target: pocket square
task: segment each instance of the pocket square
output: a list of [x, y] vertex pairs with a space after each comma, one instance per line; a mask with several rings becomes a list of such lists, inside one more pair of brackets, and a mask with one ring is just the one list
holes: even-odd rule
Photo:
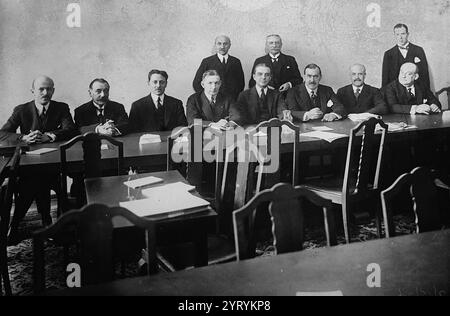
[[329, 100], [327, 104], [328, 109], [329, 108], [331, 108], [335, 105], [334, 104], [332, 100]]
[[425, 98], [423, 101], [423, 104], [427, 104], [428, 102], [427, 98], [426, 100]]
[[416, 63], [420, 63], [421, 61], [421, 59], [417, 57], [415, 57], [414, 62]]
[[292, 67], [288, 66], [285, 68], [289, 69]]

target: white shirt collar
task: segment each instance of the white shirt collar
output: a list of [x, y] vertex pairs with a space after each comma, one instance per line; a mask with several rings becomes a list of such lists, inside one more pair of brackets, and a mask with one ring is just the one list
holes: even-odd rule
[[415, 90], [415, 85], [410, 86], [412, 87], [405, 87], [408, 92], [410, 88], [411, 90], [411, 92], [415, 95], [416, 95]]
[[[204, 92], [204, 94], [210, 103], [212, 102], [212, 95], [209, 95]], [[217, 102], [217, 94], [214, 98], [214, 101]]]
[[257, 86], [255, 86], [259, 97], [261, 97], [262, 91], [263, 90], [264, 90], [265, 95], [267, 96], [268, 91], [268, 87], [265, 87], [264, 89], [261, 88]]
[[310, 97], [311, 95], [311, 93], [314, 92], [316, 96], [318, 95], [317, 91], [318, 93], [318, 88], [317, 88], [314, 90], [309, 89], [305, 84], [305, 86]]
[[229, 58], [229, 54], [228, 53], [225, 55], [221, 55], [219, 52], [217, 55], [220, 61], [222, 62], [224, 58], [226, 63], [227, 62]]
[[359, 89], [360, 90], [360, 94], [361, 93], [365, 85], [360, 86], [362, 87], [357, 87], [353, 85], [352, 84], [353, 90], [353, 92], [356, 93], [356, 90]]
[[38, 106], [35, 102], [35, 105], [38, 110], [39, 115], [41, 115], [43, 111], [44, 107], [46, 112], [47, 112], [50, 104], [50, 101], [47, 105], [43, 105], [45, 106], [39, 104]]
[[93, 101], [94, 106], [98, 109], [104, 109], [106, 104], [102, 106], [98, 104]]
[[400, 48], [405, 48], [409, 47], [410, 43], [409, 41], [404, 45], [403, 46], [398, 44], [396, 45]]
[[278, 59], [280, 57], [281, 53], [276, 54], [278, 55], [272, 55], [270, 52], [269, 54], [272, 59]]
[[160, 96], [159, 96], [155, 94], [151, 93], [151, 97], [153, 101], [155, 106], [157, 106], [158, 98], [162, 99], [161, 100], [161, 103], [164, 104], [164, 100], [165, 94], [163, 94]]

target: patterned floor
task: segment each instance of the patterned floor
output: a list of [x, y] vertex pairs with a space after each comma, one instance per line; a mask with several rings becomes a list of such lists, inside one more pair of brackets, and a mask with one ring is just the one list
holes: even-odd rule
[[[31, 240], [28, 239], [23, 241], [17, 246], [8, 247], [8, 263], [11, 280], [13, 295], [21, 296], [32, 294], [32, 273], [33, 269], [32, 244]], [[64, 277], [66, 273], [63, 266], [62, 249], [57, 247], [50, 242], [46, 244], [47, 280], [47, 288], [52, 289], [65, 288], [65, 281]], [[306, 233], [304, 246], [305, 250], [326, 246], [326, 242], [323, 229], [318, 222], [307, 224]], [[351, 226], [351, 242], [362, 242], [377, 238], [375, 221], [364, 224]], [[413, 218], [409, 216], [400, 215], [395, 217], [396, 229], [399, 234], [408, 234], [413, 232], [414, 228], [414, 223]], [[39, 229], [41, 224], [39, 214], [34, 210], [30, 210], [21, 228], [27, 234], [36, 229]], [[269, 241], [258, 244], [258, 255], [265, 256], [273, 255], [273, 247], [270, 240]], [[138, 267], [137, 262], [128, 264], [124, 277], [128, 277], [137, 275]], [[342, 232], [338, 231], [338, 240], [339, 244], [344, 244], [345, 242]], [[53, 219], [57, 215], [54, 209], [52, 212]]]

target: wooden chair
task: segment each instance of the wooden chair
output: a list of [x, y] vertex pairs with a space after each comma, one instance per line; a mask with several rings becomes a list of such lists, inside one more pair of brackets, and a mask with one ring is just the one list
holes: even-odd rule
[[55, 224], [45, 229], [33, 233], [33, 245], [34, 267], [33, 273], [34, 287], [35, 294], [41, 294], [45, 289], [45, 264], [44, 241], [48, 238], [57, 238], [60, 233], [74, 232], [73, 236], [79, 242], [80, 252], [79, 264], [81, 268], [81, 286], [112, 281], [114, 277], [113, 244], [113, 218], [118, 216], [124, 218], [136, 226], [146, 231], [146, 249], [148, 257], [147, 273], [150, 274], [157, 272], [156, 245], [155, 238], [156, 234], [154, 221], [144, 218], [139, 217], [126, 209], [118, 207], [110, 208], [104, 205], [95, 204], [89, 205], [80, 210], [73, 210], [61, 216]]
[[[420, 167], [415, 169], [410, 173], [403, 174], [397, 179], [391, 187], [381, 192], [381, 197], [385, 229], [385, 233], [387, 238], [395, 236], [395, 226], [393, 220], [393, 216], [395, 208], [394, 204], [395, 199], [404, 188], [409, 188], [409, 192], [413, 207], [413, 211], [415, 216], [416, 230], [417, 233], [427, 232], [441, 229], [445, 226], [443, 222], [443, 212], [449, 212], [449, 203], [450, 199], [446, 199], [445, 203], [441, 203], [441, 199], [440, 190], [450, 192], [450, 187], [446, 185], [438, 179], [436, 172], [431, 171], [427, 168]], [[447, 209], [442, 208], [445, 205]]]
[[[276, 173], [260, 172], [257, 181], [257, 192], [259, 192], [263, 186], [263, 175], [265, 175], [266, 180], [264, 184], [265, 187], [271, 187], [275, 184], [280, 182], [281, 165], [283, 142], [283, 138], [292, 138], [293, 142], [292, 161], [292, 168], [290, 169], [292, 173], [290, 183], [295, 186], [299, 184], [299, 166], [300, 158], [299, 154], [300, 146], [300, 128], [285, 120], [279, 120], [278, 117], [261, 123], [252, 130], [249, 131], [250, 139], [254, 142], [256, 138], [255, 135], [260, 132], [266, 133], [268, 138], [264, 137], [260, 139], [266, 139], [266, 144], [257, 147], [266, 147], [265, 154], [266, 152], [267, 157], [272, 157], [276, 154], [280, 166]], [[286, 129], [290, 133], [283, 133]], [[278, 147], [278, 152], [274, 149]], [[267, 164], [264, 168], [267, 170]]]
[[445, 87], [441, 89], [435, 93], [436, 96], [439, 100], [440, 95], [444, 93], [445, 92], [447, 93], [448, 105], [450, 110], [450, 87]]
[[[348, 147], [345, 169], [343, 178], [325, 179], [310, 181], [305, 184], [307, 188], [315, 192], [320, 196], [333, 202], [333, 204], [342, 206], [342, 211], [343, 225], [346, 243], [350, 242], [348, 226], [348, 217], [355, 204], [363, 202], [366, 205], [378, 207], [379, 203], [379, 182], [385, 141], [388, 130], [388, 126], [380, 119], [372, 118], [361, 123], [351, 130]], [[376, 210], [378, 234], [381, 238], [381, 211]], [[375, 132], [378, 124], [381, 128], [381, 137]], [[362, 133], [361, 143], [359, 145], [359, 133]]]
[[17, 178], [21, 152], [20, 147], [17, 147], [13, 155], [8, 164], [9, 170], [4, 169], [0, 171], [0, 249], [0, 295], [2, 295], [2, 282], [4, 285], [6, 296], [11, 296], [12, 293], [9, 276], [7, 260], [7, 237], [10, 220], [10, 216], [13, 200], [13, 196], [16, 189]]
[[332, 206], [331, 201], [322, 198], [310, 190], [300, 187], [294, 187], [289, 184], [277, 184], [273, 188], [261, 192], [242, 208], [233, 212], [233, 223], [235, 238], [235, 244], [237, 259], [242, 260], [253, 258], [256, 256], [256, 243], [254, 225], [258, 205], [269, 202], [269, 210], [272, 224], [273, 244], [276, 254], [298, 251], [303, 250], [304, 232], [302, 202], [303, 198], [318, 206], [322, 207], [325, 215], [329, 212]]
[[[101, 177], [103, 174], [103, 164], [101, 150], [102, 140], [105, 140], [118, 148], [116, 175], [120, 175], [124, 172], [123, 161], [123, 143], [111, 137], [91, 132], [76, 137], [60, 146], [60, 159], [61, 187], [60, 200], [58, 204], [61, 204], [60, 211], [63, 213], [74, 207], [69, 203], [67, 181], [68, 171], [67, 150], [77, 143], [82, 141], [84, 160], [83, 177], [84, 179], [89, 178]], [[78, 197], [83, 201], [78, 201], [75, 208], [80, 207], [86, 203], [85, 199], [83, 194], [83, 197]], [[83, 188], [80, 188], [81, 192], [84, 192]]]

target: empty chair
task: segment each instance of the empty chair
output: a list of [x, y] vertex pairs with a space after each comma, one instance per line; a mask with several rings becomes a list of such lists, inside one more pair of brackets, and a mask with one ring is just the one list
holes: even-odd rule
[[235, 244], [237, 259], [242, 260], [253, 258], [256, 254], [256, 248], [255, 219], [257, 214], [258, 206], [263, 203], [269, 203], [269, 211], [272, 225], [273, 243], [276, 254], [298, 251], [303, 249], [304, 234], [304, 230], [302, 202], [306, 199], [317, 206], [322, 207], [325, 215], [329, 212], [332, 205], [331, 201], [323, 199], [310, 190], [300, 187], [294, 187], [289, 184], [277, 184], [271, 189], [265, 190], [259, 193], [242, 208], [233, 212], [233, 224], [235, 239]]
[[[441, 182], [435, 173], [426, 168], [419, 167], [415, 169], [410, 173], [407, 173], [400, 176], [391, 187], [381, 192], [381, 197], [385, 228], [386, 238], [395, 236], [395, 227], [393, 219], [393, 215], [395, 210], [395, 200], [405, 188], [409, 189], [409, 196], [412, 202], [413, 210], [415, 216], [416, 232], [419, 233], [442, 229], [445, 225], [445, 217], [449, 217], [450, 206], [450, 201], [449, 197], [450, 187]], [[440, 194], [440, 190], [444, 190], [445, 194]]]
[[[71, 209], [80, 207], [86, 203], [85, 199], [84, 190], [83, 179], [90, 178], [101, 177], [104, 171], [114, 170], [110, 175], [119, 175], [124, 172], [123, 163], [123, 143], [111, 137], [91, 132], [83, 135], [80, 135], [65, 143], [60, 145], [61, 191], [60, 197], [58, 202], [59, 212], [63, 213]], [[67, 151], [78, 142], [82, 142], [83, 150], [83, 155], [84, 165], [76, 167], [69, 168], [70, 156]], [[102, 140], [105, 140], [117, 148], [116, 162], [108, 167], [105, 160], [102, 160]], [[67, 178], [69, 171], [74, 178], [74, 183], [78, 191], [76, 204], [70, 202], [68, 197]]]
[[[7, 260], [7, 237], [10, 220], [10, 215], [13, 202], [13, 196], [16, 189], [16, 185], [21, 151], [19, 147], [17, 147], [13, 156], [6, 167], [0, 170], [0, 245], [0, 295], [2, 295], [2, 282], [7, 296], [13, 295], [12, 293], [9, 276]], [[9, 165], [9, 171], [7, 167]]]
[[[344, 175], [333, 179], [323, 179], [306, 182], [305, 186], [322, 197], [331, 200], [333, 204], [342, 206], [342, 213], [344, 233], [346, 242], [350, 242], [348, 226], [348, 217], [356, 203], [363, 202], [366, 207], [371, 207], [378, 208], [379, 202], [379, 184], [384, 147], [388, 126], [380, 119], [372, 118], [361, 123], [351, 130], [348, 146]], [[376, 208], [378, 234], [381, 236], [381, 212]], [[381, 136], [376, 133], [377, 126], [380, 126], [381, 132]], [[362, 132], [361, 142], [359, 144], [359, 133]]]
[[111, 281], [114, 277], [113, 244], [113, 218], [118, 216], [124, 218], [137, 227], [146, 231], [147, 271], [148, 275], [157, 271], [156, 246], [155, 236], [156, 236], [154, 221], [144, 218], [139, 217], [126, 209], [118, 207], [110, 208], [104, 205], [95, 204], [89, 205], [80, 210], [75, 210], [68, 212], [61, 216], [55, 224], [45, 229], [38, 231], [33, 234], [33, 245], [34, 267], [33, 271], [34, 289], [35, 294], [41, 294], [45, 289], [45, 266], [44, 241], [49, 238], [57, 238], [62, 234], [70, 234], [78, 243], [80, 251], [80, 257], [78, 263], [81, 269], [81, 286]]

